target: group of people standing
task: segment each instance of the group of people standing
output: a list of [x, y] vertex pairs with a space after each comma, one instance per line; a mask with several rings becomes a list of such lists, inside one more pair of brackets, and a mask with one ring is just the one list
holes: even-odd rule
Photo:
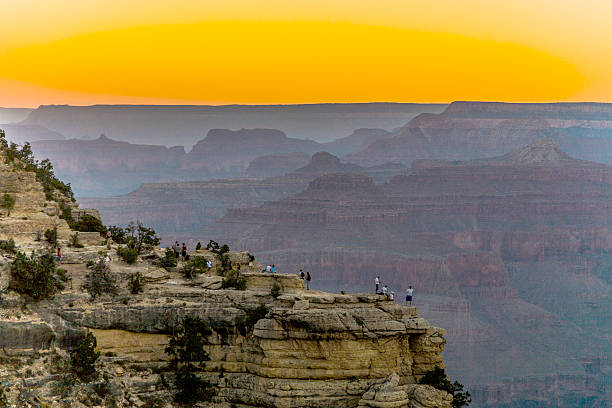
[[[382, 294], [386, 296], [390, 301], [395, 301], [395, 292], [389, 290], [388, 286], [386, 284], [382, 286], [382, 289], [380, 288], [381, 284], [380, 276], [375, 277], [375, 294]], [[414, 290], [410, 285], [406, 292], [405, 300], [406, 304], [412, 305], [413, 295]]]
[[306, 290], [309, 290], [309, 285], [311, 280], [311, 276], [309, 272], [304, 272], [301, 268], [299, 273], [300, 277], [300, 278], [304, 280], [306, 286]]
[[172, 249], [174, 253], [175, 258], [179, 260], [179, 256], [181, 257], [183, 261], [188, 260], [187, 247], [185, 243], [182, 243], [182, 246], [179, 245], [178, 241], [174, 241], [176, 242], [172, 245]]

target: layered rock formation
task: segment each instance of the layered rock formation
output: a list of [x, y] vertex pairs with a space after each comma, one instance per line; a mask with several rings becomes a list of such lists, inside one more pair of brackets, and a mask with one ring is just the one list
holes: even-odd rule
[[[145, 254], [132, 266], [115, 257], [116, 245], [106, 246], [103, 240], [87, 242], [84, 248], [68, 247], [66, 233], [59, 238], [64, 254], [61, 265], [69, 279], [65, 287], [51, 299], [35, 302], [8, 290], [8, 268], [14, 254], [3, 254], [0, 284], [0, 347], [3, 353], [0, 369], [0, 388], [8, 404], [34, 405], [51, 407], [114, 406], [173, 407], [173, 378], [164, 349], [177, 324], [186, 316], [201, 317], [212, 330], [206, 337], [206, 351], [210, 358], [201, 374], [215, 389], [214, 401], [200, 406], [233, 407], [285, 407], [306, 406], [317, 408], [371, 406], [381, 400], [392, 401], [394, 407], [450, 408], [451, 396], [417, 381], [434, 366], [443, 366], [444, 330], [434, 327], [418, 316], [416, 308], [400, 306], [380, 295], [327, 293], [304, 290], [303, 280], [296, 275], [278, 275], [259, 273], [260, 265], [250, 260], [247, 252], [231, 252], [229, 256], [234, 266], [241, 266], [241, 275], [246, 281], [246, 290], [222, 289], [223, 278], [215, 273], [221, 264], [212, 252], [192, 251], [191, 257], [200, 256], [213, 262], [212, 270], [188, 280], [178, 268], [165, 269], [155, 265], [164, 250], [157, 249]], [[47, 214], [41, 187], [29, 172], [1, 171], [2, 188], [18, 197], [14, 215], [3, 217], [0, 224], [2, 234], [16, 240], [19, 249], [44, 253], [54, 249], [32, 238], [37, 229], [22, 220], [22, 216], [39, 214], [59, 222], [57, 217]], [[71, 380], [67, 355], [88, 331], [94, 333], [101, 356], [95, 367], [102, 375], [91, 384]], [[119, 286], [116, 294], [105, 293], [94, 299], [81, 288], [88, 272], [87, 262], [104, 258], [107, 254], [114, 258], [106, 263]], [[136, 272], [145, 278], [144, 293], [129, 293], [128, 281]], [[20, 235], [7, 228], [12, 222], [20, 222]]]
[[610, 155], [612, 128], [612, 109], [609, 104], [576, 103], [572, 104], [521, 104], [454, 102], [443, 113], [435, 114], [424, 113], [415, 118], [388, 138], [375, 142], [360, 151], [348, 154], [345, 159], [358, 164], [370, 166], [391, 162], [400, 162], [408, 164], [417, 159], [456, 160], [465, 160], [504, 154], [530, 143], [542, 137], [552, 138], [564, 151], [577, 158], [612, 164], [612, 155]]
[[[391, 289], [401, 294], [409, 285], [416, 286], [422, 313], [448, 327], [452, 346], [448, 350], [450, 373], [474, 388], [511, 390], [503, 399], [508, 404], [520, 404], [533, 398], [544, 404], [557, 401], [559, 406], [572, 406], [574, 399], [604, 401], [610, 398], [610, 388], [583, 386], [588, 379], [606, 383], [605, 369], [598, 374], [585, 373], [583, 362], [603, 361], [602, 366], [609, 366], [608, 345], [612, 289], [607, 254], [612, 248], [612, 167], [570, 158], [550, 140], [545, 140], [498, 158], [463, 162], [416, 162], [413, 171], [378, 186], [365, 176], [340, 174], [322, 176], [311, 183], [306, 191], [253, 209], [233, 209], [206, 233], [239, 248], [248, 247], [266, 262], [275, 263], [280, 271], [311, 270], [315, 287], [338, 290], [373, 290], [374, 279], [378, 274]], [[549, 382], [551, 373], [575, 379], [573, 392], [553, 388], [537, 397], [524, 386], [527, 377]], [[483, 392], [476, 406], [495, 405], [492, 395]]]
[[99, 209], [106, 224], [125, 225], [131, 221], [138, 219], [154, 227], [166, 237], [171, 239], [179, 233], [182, 240], [199, 239], [199, 232], [225, 215], [227, 209], [253, 207], [268, 201], [281, 199], [304, 190], [310, 181], [324, 174], [348, 172], [372, 175], [382, 181], [405, 171], [404, 166], [382, 166], [366, 170], [358, 165], [342, 163], [337, 157], [325, 152], [320, 152], [313, 155], [308, 164], [281, 177], [254, 180], [248, 179], [224, 180], [215, 180], [198, 182], [158, 183], [146, 184], [126, 195], [116, 197], [98, 198], [82, 198], [81, 202], [85, 205]]

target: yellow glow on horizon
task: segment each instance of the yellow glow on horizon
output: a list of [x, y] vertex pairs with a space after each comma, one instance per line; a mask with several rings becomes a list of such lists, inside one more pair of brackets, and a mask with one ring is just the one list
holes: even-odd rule
[[[612, 24], [612, 0], [427, 0], [172, 0], [12, 0], [0, 1], [0, 105], [54, 103], [246, 103], [334, 102], [379, 100], [448, 102], [459, 99], [489, 99], [511, 101], [612, 100]], [[171, 58], [173, 63], [156, 61], [156, 57]], [[231, 48], [243, 52], [242, 59], [232, 53]]]
[[52, 42], [11, 49], [0, 56], [0, 78], [23, 81], [54, 89], [95, 95], [102, 94], [125, 97], [213, 102], [256, 103], [306, 103], [326, 101], [362, 102], [367, 101], [401, 101], [446, 102], [456, 99], [523, 101], [571, 99], [585, 84], [585, 78], [573, 65], [543, 52], [512, 44], [480, 40], [452, 34], [444, 34], [369, 25], [294, 21], [215, 21], [205, 23], [144, 26], [85, 34]]

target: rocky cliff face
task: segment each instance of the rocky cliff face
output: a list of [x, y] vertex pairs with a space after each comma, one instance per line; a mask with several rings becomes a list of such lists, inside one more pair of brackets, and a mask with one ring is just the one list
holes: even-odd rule
[[[534, 376], [542, 381], [553, 373], [573, 376], [579, 399], [605, 401], [611, 390], [604, 386], [598, 391], [579, 385], [593, 376], [579, 362], [607, 361], [607, 339], [612, 329], [609, 318], [611, 286], [608, 253], [612, 248], [612, 234], [609, 228], [612, 217], [612, 167], [570, 158], [548, 139], [530, 146], [494, 159], [459, 162], [418, 162], [412, 172], [378, 186], [363, 176], [335, 174], [313, 180], [306, 191], [253, 209], [233, 209], [206, 233], [238, 248], [247, 247], [256, 252], [259, 258], [290, 272], [302, 267], [314, 272], [316, 287], [338, 290], [372, 290], [377, 274], [398, 294], [410, 285], [417, 288], [418, 302], [425, 315], [448, 326], [451, 345], [448, 350], [450, 372], [464, 382], [480, 389], [510, 384], [511, 393], [503, 398], [510, 405], [533, 398], [533, 391], [519, 384]], [[559, 406], [572, 406], [572, 393], [551, 389], [536, 399], [544, 403], [559, 401]], [[494, 403], [489, 393], [478, 404]], [[605, 384], [605, 369], [596, 378]], [[578, 333], [586, 331], [597, 334], [585, 337]]]
[[[37, 302], [21, 297], [7, 288], [9, 263], [14, 255], [3, 253], [0, 277], [0, 347], [3, 353], [0, 369], [1, 386], [8, 403], [54, 407], [81, 407], [113, 404], [118, 407], [139, 406], [172, 407], [173, 381], [164, 349], [177, 324], [186, 316], [200, 316], [212, 330], [206, 337], [206, 351], [210, 357], [202, 374], [213, 385], [216, 392], [213, 402], [202, 406], [229, 407], [370, 407], [391, 406], [401, 408], [450, 408], [451, 396], [417, 381], [435, 366], [443, 366], [444, 330], [434, 327], [418, 316], [416, 308], [400, 306], [380, 295], [354, 294], [336, 294], [305, 290], [303, 281], [298, 276], [257, 273], [261, 266], [250, 260], [247, 252], [233, 252], [229, 254], [234, 267], [241, 266], [241, 275], [246, 281], [246, 290], [222, 289], [222, 278], [214, 271], [221, 266], [212, 252], [197, 251], [190, 253], [213, 261], [212, 271], [188, 280], [177, 268], [163, 269], [154, 263], [164, 253], [160, 248], [141, 257], [135, 265], [128, 265], [115, 256], [116, 245], [106, 246], [101, 239], [88, 241], [83, 249], [67, 246], [67, 234], [61, 234], [60, 245], [64, 248], [61, 266], [70, 278], [65, 288], [51, 299]], [[18, 217], [39, 214], [59, 222], [56, 216], [48, 215], [40, 186], [26, 173], [2, 171], [0, 175], [1, 186], [18, 196], [15, 214], [1, 219], [2, 234], [15, 239], [19, 250], [52, 251], [47, 245], [32, 238], [36, 228]], [[67, 354], [83, 337], [87, 330], [95, 335], [101, 356], [96, 367], [103, 375], [93, 383], [70, 382], [66, 365]], [[88, 270], [85, 262], [97, 260], [108, 253], [113, 259], [107, 264], [120, 287], [117, 294], [104, 294], [94, 300], [81, 288]], [[136, 272], [144, 277], [144, 293], [129, 294], [127, 282]], [[5, 226], [20, 221], [20, 236]], [[272, 296], [272, 286], [278, 286], [280, 294]]]
[[407, 164], [416, 159], [464, 160], [501, 155], [517, 149], [542, 137], [552, 138], [563, 150], [576, 158], [612, 164], [612, 157], [609, 153], [611, 145], [612, 125], [612, 110], [608, 104], [520, 104], [454, 102], [441, 114], [424, 113], [415, 118], [388, 138], [373, 143], [360, 151], [348, 154], [344, 159], [363, 165], [371, 166], [388, 162], [401, 162]]

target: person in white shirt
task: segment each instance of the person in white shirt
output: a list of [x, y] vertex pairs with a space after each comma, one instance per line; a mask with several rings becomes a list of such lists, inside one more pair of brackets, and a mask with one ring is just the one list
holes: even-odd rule
[[380, 277], [381, 276], [377, 276], [375, 279], [375, 293], [377, 294], [379, 293]]
[[383, 295], [388, 296], [388, 289], [387, 285], [384, 285], [382, 291]]
[[266, 267], [266, 272], [270, 273], [271, 271], [271, 266], [269, 263]]
[[207, 260], [207, 266], [209, 273], [211, 269], [212, 268], [212, 264], [211, 260]]
[[412, 286], [408, 286], [410, 287], [406, 290], [406, 303], [412, 304], [413, 294], [414, 288], [413, 290]]
[[389, 300], [394, 301], [394, 299], [395, 293], [393, 292], [391, 292], [389, 298]]

